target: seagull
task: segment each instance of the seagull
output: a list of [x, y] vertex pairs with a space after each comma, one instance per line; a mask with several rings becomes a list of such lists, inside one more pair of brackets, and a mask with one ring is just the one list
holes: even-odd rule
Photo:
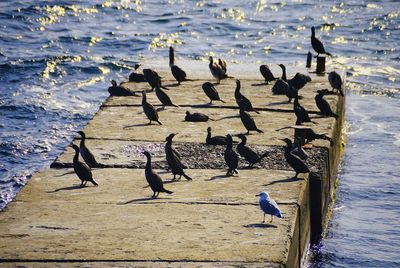
[[261, 209], [264, 213], [263, 223], [265, 223], [265, 214], [270, 214], [271, 216], [271, 223], [273, 220], [273, 216], [275, 216], [279, 218], [283, 218], [281, 211], [278, 206], [276, 202], [272, 199], [270, 198], [268, 193], [264, 191], [259, 194], [255, 196], [259, 196], [259, 204]]

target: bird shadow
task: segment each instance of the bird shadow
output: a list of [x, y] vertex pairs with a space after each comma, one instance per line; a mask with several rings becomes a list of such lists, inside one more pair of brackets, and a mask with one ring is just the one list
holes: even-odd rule
[[54, 193], [59, 191], [70, 190], [76, 190], [83, 189], [87, 187], [96, 187], [94, 186], [84, 186], [78, 185], [75, 185], [71, 186], [59, 188], [53, 191], [49, 191], [46, 193]]
[[[287, 104], [290, 102], [287, 101], [282, 101], [278, 102], [273, 102], [266, 105], [267, 106], [275, 106]], [[285, 96], [284, 94], [283, 96]]]
[[177, 87], [181, 84], [175, 83], [173, 84], [169, 84], [163, 86], [167, 87]]
[[230, 116], [227, 116], [220, 118], [214, 121], [220, 121], [226, 119], [238, 118], [241, 116], [239, 115], [234, 115]]
[[219, 179], [232, 177], [234, 176], [221, 175], [218, 175], [214, 176], [210, 178], [205, 180], [206, 181], [211, 181]]
[[130, 200], [125, 202], [120, 202], [116, 204], [119, 205], [125, 205], [133, 203], [141, 202], [150, 201], [158, 199], [171, 199], [173, 198], [163, 197], [155, 197], [157, 198], [150, 197], [147, 197], [143, 198], [139, 198]]
[[265, 83], [254, 83], [250, 85], [252, 86], [261, 86], [268, 85], [270, 84], [263, 82]]
[[136, 127], [144, 126], [148, 126], [151, 124], [147, 123], [140, 123], [142, 124], [138, 124], [125, 126], [122, 128], [125, 129]]
[[279, 180], [274, 181], [270, 183], [263, 185], [266, 186], [273, 185], [279, 183], [294, 182], [302, 180], [305, 180], [302, 178], [296, 177], [292, 177], [290, 178]]
[[270, 224], [266, 223], [253, 223], [251, 224], [243, 225], [243, 227], [248, 228], [277, 228], [277, 226], [275, 225]]
[[56, 177], [61, 177], [67, 175], [76, 173], [74, 171], [70, 171], [59, 175], [53, 176]]

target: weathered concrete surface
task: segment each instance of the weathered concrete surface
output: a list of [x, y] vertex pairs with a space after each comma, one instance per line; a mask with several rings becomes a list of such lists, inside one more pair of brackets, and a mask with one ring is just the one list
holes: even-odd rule
[[[186, 169], [187, 173], [195, 179], [190, 182], [182, 181], [170, 183], [171, 174], [158, 169], [172, 195], [160, 194], [159, 199], [150, 199], [152, 193], [144, 178], [142, 149], [147, 149], [154, 154], [154, 167], [164, 167], [163, 144], [166, 136], [174, 131], [179, 133], [174, 139], [177, 148], [181, 151], [189, 144], [205, 143], [206, 128], [211, 125], [214, 135], [238, 134], [245, 131], [239, 117], [234, 98], [235, 80], [229, 79], [216, 86], [226, 104], [216, 102], [211, 107], [201, 87], [202, 82], [213, 81], [204, 63], [206, 72], [196, 72], [196, 79], [176, 87], [168, 70], [159, 70], [157, 65], [153, 66], [163, 77], [163, 85], [170, 86], [168, 93], [179, 108], [170, 107], [159, 112], [163, 125], [147, 125], [148, 121], [142, 112], [140, 97], [110, 97], [84, 129], [88, 137], [87, 144], [102, 165], [125, 165], [130, 168], [106, 168], [93, 170], [95, 180], [99, 183], [99, 187], [78, 188], [79, 181], [70, 169], [46, 170], [34, 175], [28, 184], [0, 216], [0, 263], [6, 267], [21, 265], [36, 267], [83, 267], [122, 267], [131, 266], [184, 267], [188, 266], [209, 267], [228, 267], [235, 266], [258, 267], [298, 267], [307, 248], [310, 232], [309, 184], [307, 179], [291, 180], [294, 173], [283, 164], [275, 165], [273, 171], [260, 164], [255, 170], [245, 170], [241, 161], [239, 177], [224, 177], [226, 171], [218, 166]], [[265, 133], [248, 135], [248, 144], [262, 152], [266, 150], [277, 155], [282, 149], [282, 138], [293, 137], [293, 129], [276, 130], [294, 124], [295, 117], [285, 96], [272, 96], [271, 85], [259, 85], [263, 82], [257, 72], [242, 72], [238, 69], [229, 73], [242, 80], [242, 93], [251, 99], [259, 114], [251, 113], [257, 124]], [[312, 151], [319, 161], [318, 172], [324, 181], [323, 210], [326, 211], [333, 192], [331, 187], [334, 181], [339, 158], [341, 129], [343, 124], [344, 100], [335, 96], [326, 97], [332, 106], [342, 117], [337, 121], [332, 118], [319, 118], [314, 99], [316, 89], [328, 88], [327, 78], [312, 76], [313, 81], [299, 92], [304, 97], [301, 102], [311, 113], [316, 125], [311, 125], [316, 132], [328, 134], [334, 141], [333, 147], [326, 141], [315, 141]], [[259, 210], [255, 194], [267, 190], [280, 206], [285, 218], [281, 220], [275, 219], [273, 224], [261, 224], [262, 214]], [[217, 120], [204, 123], [183, 122], [185, 110], [202, 112]], [[57, 160], [58, 164], [71, 163], [72, 153], [69, 147]], [[125, 84], [137, 92], [150, 88], [146, 83], [134, 84]], [[149, 92], [148, 97], [149, 102], [159, 107], [154, 92]], [[283, 155], [272, 159], [267, 157], [265, 161], [283, 162]], [[221, 147], [212, 154], [222, 159]], [[216, 161], [205, 153], [202, 161]]]
[[[159, 199], [151, 199], [151, 190], [146, 185], [142, 170], [122, 169], [100, 169], [94, 171], [94, 176], [100, 186], [80, 188], [75, 174], [61, 175], [71, 170], [48, 170], [36, 174], [1, 216], [0, 235], [1, 239], [0, 250], [2, 259], [19, 260], [36, 260], [40, 254], [40, 260], [102, 260], [189, 261], [257, 262], [280, 263], [287, 258], [292, 237], [286, 233], [292, 229], [297, 218], [297, 202], [305, 184], [304, 179], [288, 183], [289, 172], [257, 170], [242, 171], [239, 177], [219, 177], [225, 171], [213, 170], [190, 170], [186, 171], [194, 177], [194, 182], [178, 182], [165, 184], [167, 188], [175, 192], [171, 195], [161, 194]], [[276, 220], [271, 224], [261, 224], [262, 215], [257, 205], [257, 198], [253, 195], [266, 187], [273, 193], [284, 214], [284, 220]], [[170, 177], [169, 174], [161, 174], [164, 179]]]
[[[213, 135], [225, 135], [229, 133], [234, 135], [247, 132], [240, 119], [238, 110], [230, 109], [215, 109], [199, 108], [193, 109], [171, 108], [169, 107], [164, 110], [159, 112], [159, 120], [164, 124], [159, 126], [156, 122], [149, 125], [149, 121], [144, 114], [141, 107], [123, 106], [119, 107], [103, 107], [89, 123], [84, 129], [88, 138], [101, 139], [107, 139], [141, 141], [164, 141], [166, 136], [172, 133], [180, 133], [174, 139], [174, 141], [197, 142], [205, 142], [207, 126], [211, 126], [213, 131]], [[259, 133], [252, 131], [248, 138], [249, 144], [270, 145], [281, 145], [285, 144], [279, 139], [293, 135], [293, 129], [276, 130], [294, 125], [296, 118], [293, 113], [261, 111], [260, 114], [250, 113], [259, 129], [263, 130], [265, 133]], [[331, 133], [335, 123], [333, 118], [316, 118], [317, 125], [312, 128], [318, 133]], [[201, 112], [216, 120], [217, 121], [200, 122], [196, 123], [184, 121], [186, 110]]]

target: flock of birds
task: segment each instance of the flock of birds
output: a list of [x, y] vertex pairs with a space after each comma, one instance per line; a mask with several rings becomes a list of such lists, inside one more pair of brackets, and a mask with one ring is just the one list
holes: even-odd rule
[[[257, 126], [253, 118], [249, 112], [259, 113], [252, 105], [251, 101], [240, 92], [241, 86], [240, 80], [236, 80], [235, 99], [239, 109], [240, 119], [247, 130], [247, 134], [239, 134], [238, 137], [241, 141], [234, 151], [232, 135], [220, 136], [212, 136], [210, 126], [207, 130], [206, 143], [210, 145], [225, 145], [224, 159], [228, 168], [226, 175], [231, 176], [238, 171], [239, 158], [238, 153], [249, 163], [248, 167], [251, 168], [269, 154], [267, 153], [260, 155], [246, 144], [247, 140], [246, 135], [251, 131], [263, 133]], [[281, 63], [282, 74], [280, 78], [275, 77], [267, 65], [260, 65], [260, 72], [264, 79], [266, 84], [276, 81], [272, 89], [273, 94], [287, 95], [289, 103], [294, 99], [293, 108], [296, 118], [296, 126], [307, 122], [314, 123], [310, 118], [308, 112], [299, 102], [300, 97], [298, 91], [312, 80], [308, 75], [297, 73], [292, 79], [287, 79], [285, 66]], [[93, 178], [91, 169], [99, 166], [94, 156], [85, 144], [85, 135], [84, 131], [78, 131], [81, 138], [79, 147], [74, 144], [70, 145], [75, 151], [73, 162], [74, 171], [81, 181], [81, 186], [85, 186], [88, 181], [96, 186], [98, 185]], [[161, 104], [163, 109], [167, 106], [180, 107], [173, 103], [165, 91], [166, 87], [162, 86], [161, 77], [153, 69], [143, 69], [143, 74], [136, 72], [140, 65], [136, 64], [134, 73], [129, 76], [129, 82], [147, 82], [151, 87], [150, 91], [154, 91]], [[295, 142], [288, 138], [282, 139], [286, 144], [284, 156], [287, 162], [295, 172], [295, 178], [301, 173], [309, 173], [310, 170], [304, 161], [308, 156], [302, 147], [302, 142], [295, 133]], [[325, 89], [316, 91], [315, 101], [321, 116], [338, 118], [338, 115], [333, 112], [329, 104], [323, 97], [328, 94], [336, 94], [344, 97], [342, 88], [343, 84], [340, 75], [333, 71], [327, 76], [332, 90]], [[203, 91], [210, 100], [210, 105], [214, 101], [225, 102], [220, 97], [215, 86], [219, 84], [221, 80], [232, 77], [227, 74], [227, 62], [221, 59], [217, 61], [210, 55], [209, 60], [209, 68], [212, 75], [216, 80], [216, 84], [205, 82], [202, 86]], [[175, 133], [171, 133], [165, 140], [165, 154], [169, 169], [173, 175], [173, 181], [178, 180], [183, 176], [188, 181], [193, 179], [183, 171], [186, 167], [182, 162], [181, 155], [173, 148], [172, 144]], [[153, 193], [152, 197], [156, 198], [161, 193], [173, 194], [165, 188], [162, 179], [152, 168], [151, 155], [148, 151], [143, 151], [147, 159], [145, 170], [145, 177]], [[282, 213], [274, 200], [270, 198], [267, 192], [260, 192], [259, 197], [259, 203], [264, 215], [264, 223], [266, 214], [270, 214], [272, 223], [272, 215], [282, 219]], [[142, 104], [143, 112], [149, 120], [149, 124], [155, 123], [162, 125], [156, 108], [146, 100], [146, 92], [142, 91]], [[169, 47], [169, 64], [172, 74], [180, 86], [183, 81], [189, 81], [185, 72], [174, 63], [174, 48]], [[133, 96], [137, 94], [122, 85], [118, 85], [116, 81], [112, 80], [112, 86], [108, 89], [110, 94], [114, 96]], [[304, 127], [306, 143], [319, 139], [332, 140], [324, 134], [317, 134], [310, 127]], [[315, 36], [315, 30], [312, 26], [311, 45], [318, 54], [332, 55], [325, 51], [323, 44]], [[186, 112], [185, 121], [201, 122], [211, 120], [208, 116], [203, 114]], [[79, 161], [79, 154], [83, 157], [84, 162]]]

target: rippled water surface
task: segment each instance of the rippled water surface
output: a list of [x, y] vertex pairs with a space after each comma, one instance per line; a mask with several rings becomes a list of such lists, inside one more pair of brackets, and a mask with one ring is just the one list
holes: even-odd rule
[[400, 158], [399, 148], [400, 144], [399, 100], [400, 58], [398, 47], [400, 43], [400, 6], [397, 0], [367, 1], [258, 1], [156, 1], [122, 0], [84, 1], [80, 0], [60, 1], [21, 1], [1, 0], [0, 8], [0, 208], [10, 201], [34, 171], [47, 167], [69, 142], [76, 131], [84, 126], [108, 94], [106, 90], [110, 79], [124, 80], [137, 62], [144, 58], [159, 58], [167, 56], [167, 46], [175, 45], [181, 59], [194, 59], [205, 65], [204, 61], [210, 55], [226, 58], [230, 64], [251, 63], [255, 64], [284, 62], [296, 66], [302, 65], [309, 48], [310, 26], [317, 26], [317, 35], [324, 41], [326, 49], [335, 56], [327, 63], [335, 69], [343, 69], [347, 73], [349, 93], [347, 97], [347, 144], [341, 169], [337, 200], [327, 236], [311, 265], [321, 267], [395, 267], [400, 265], [400, 239], [398, 227], [400, 216], [400, 192], [398, 179]]

